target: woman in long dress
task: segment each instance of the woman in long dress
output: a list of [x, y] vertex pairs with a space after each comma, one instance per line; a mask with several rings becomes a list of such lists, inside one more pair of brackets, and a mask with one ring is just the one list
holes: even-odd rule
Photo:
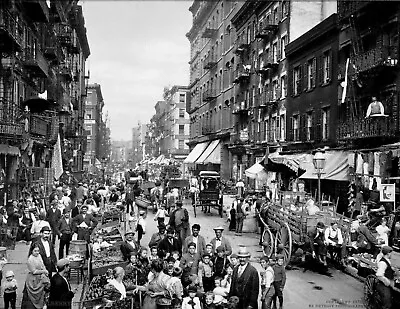
[[39, 248], [36, 244], [32, 250], [31, 254], [28, 258], [27, 264], [29, 272], [28, 272], [23, 292], [23, 296], [21, 308], [24, 309], [41, 309], [45, 306], [46, 295], [50, 286], [50, 282], [46, 268], [41, 257]]
[[146, 285], [142, 286], [136, 286], [135, 292], [142, 291], [140, 292], [145, 292], [142, 309], [157, 309], [157, 299], [164, 298], [172, 299], [169, 282], [171, 277], [163, 272], [163, 262], [159, 260], [153, 260], [150, 269], [152, 274], [151, 279]]

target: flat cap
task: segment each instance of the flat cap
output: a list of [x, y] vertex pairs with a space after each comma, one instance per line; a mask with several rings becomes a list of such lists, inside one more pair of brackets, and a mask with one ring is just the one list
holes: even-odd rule
[[57, 268], [61, 268], [65, 266], [66, 265], [70, 264], [70, 262], [67, 258], [63, 258], [63, 259], [58, 260], [57, 264]]

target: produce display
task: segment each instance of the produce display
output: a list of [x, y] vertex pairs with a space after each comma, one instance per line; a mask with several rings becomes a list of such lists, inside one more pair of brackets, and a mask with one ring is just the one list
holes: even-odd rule
[[130, 298], [127, 298], [113, 302], [110, 308], [113, 309], [131, 309], [132, 303], [132, 299]]
[[123, 262], [123, 257], [121, 252], [119, 248], [113, 247], [108, 247], [110, 248], [105, 248], [99, 252], [93, 253], [92, 263], [92, 267], [93, 269]]
[[84, 302], [84, 307], [89, 308], [87, 307], [92, 307], [98, 305], [102, 303], [102, 298], [104, 294], [104, 287], [108, 282], [110, 278], [109, 273], [108, 274], [96, 276], [93, 278], [85, 295]]

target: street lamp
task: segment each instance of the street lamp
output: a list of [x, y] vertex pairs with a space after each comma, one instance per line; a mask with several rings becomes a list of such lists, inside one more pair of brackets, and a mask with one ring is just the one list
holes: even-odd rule
[[325, 167], [326, 160], [324, 155], [324, 151], [319, 149], [314, 153], [313, 164], [316, 171], [316, 173], [318, 177], [318, 202], [320, 206], [321, 204], [321, 176]]

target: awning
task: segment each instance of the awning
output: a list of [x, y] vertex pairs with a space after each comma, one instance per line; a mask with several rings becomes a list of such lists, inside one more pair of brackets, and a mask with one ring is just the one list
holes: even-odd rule
[[161, 164], [161, 163], [165, 158], [165, 156], [164, 155], [160, 155], [155, 161], [154, 164]]
[[[195, 163], [198, 164], [213, 163], [215, 162], [207, 161], [214, 151], [218, 149], [216, 149], [218, 146], [220, 142], [220, 140], [213, 140], [204, 151], [201, 156], [197, 159]], [[216, 164], [220, 164], [220, 154], [219, 154], [219, 162], [216, 162]], [[219, 146], [219, 152], [221, 150]], [[211, 159], [213, 159], [212, 156]], [[217, 159], [218, 159], [218, 158], [214, 158]], [[218, 155], [217, 153], [216, 155]]]
[[249, 168], [245, 170], [245, 174], [248, 178], [255, 179], [267, 179], [268, 174], [267, 173], [264, 167], [259, 163], [255, 163], [254, 165]]
[[18, 147], [13, 146], [5, 144], [0, 144], [0, 154], [6, 155], [19, 156], [20, 156], [20, 151]]
[[220, 141], [217, 145], [208, 157], [208, 158], [205, 159], [204, 164], [208, 163], [217, 164], [221, 164], [221, 145]]
[[312, 156], [308, 154], [304, 154], [284, 155], [280, 155], [279, 152], [274, 152], [269, 155], [268, 158], [270, 160], [274, 163], [277, 164], [282, 164], [286, 166], [290, 169], [297, 173], [302, 164], [306, 161], [308, 156]]
[[[321, 179], [327, 180], [344, 181], [349, 181], [348, 168], [349, 166], [348, 161], [348, 152], [344, 151], [326, 151], [325, 154], [326, 161], [324, 171], [321, 175]], [[299, 177], [301, 179], [318, 179], [312, 160], [314, 156], [309, 155], [306, 162], [299, 168], [307, 171]]]
[[204, 142], [196, 145], [183, 162], [186, 163], [195, 163], [198, 158], [200, 157], [207, 147], [208, 146], [208, 142]]

